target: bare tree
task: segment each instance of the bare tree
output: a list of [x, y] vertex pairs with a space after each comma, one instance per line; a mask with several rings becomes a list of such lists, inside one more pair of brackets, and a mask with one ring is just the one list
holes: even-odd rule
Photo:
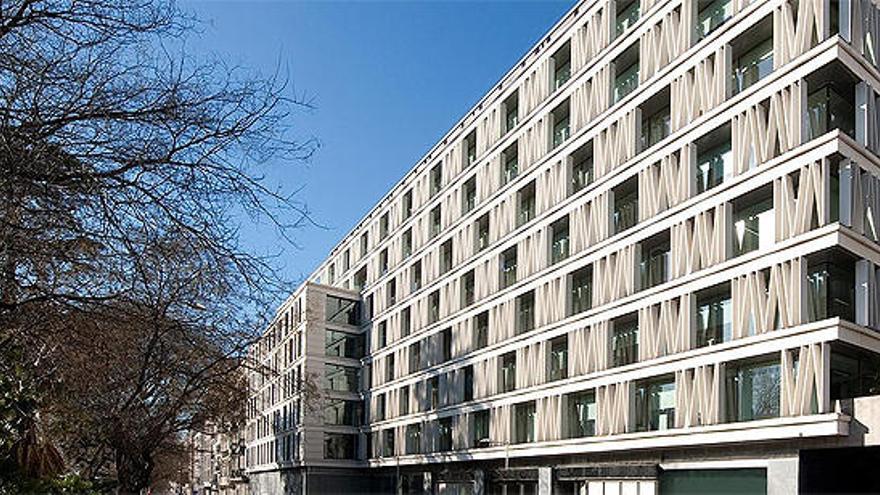
[[[317, 147], [313, 139], [297, 140], [291, 123], [294, 111], [308, 106], [291, 94], [279, 73], [263, 77], [216, 60], [193, 58], [182, 49], [197, 22], [166, 0], [15, 0], [0, 3], [0, 350], [0, 373], [20, 372], [34, 392], [35, 407], [20, 414], [41, 417], [57, 435], [67, 462], [96, 476], [108, 473], [119, 480], [119, 492], [136, 492], [149, 485], [155, 454], [178, 440], [179, 432], [209, 418], [236, 409], [244, 394], [233, 378], [242, 366], [242, 353], [263, 323], [259, 314], [285, 287], [269, 261], [242, 250], [237, 226], [243, 218], [272, 222], [281, 238], [292, 243], [295, 230], [310, 221], [307, 210], [292, 195], [265, 186], [258, 167], [268, 163], [294, 163], [308, 158]], [[22, 437], [29, 421], [2, 430], [4, 435]]]

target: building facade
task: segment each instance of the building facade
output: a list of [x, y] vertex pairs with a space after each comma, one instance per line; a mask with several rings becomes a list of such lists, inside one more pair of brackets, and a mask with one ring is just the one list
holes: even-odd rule
[[874, 43], [880, 38], [880, 8], [867, 0], [598, 0], [579, 1], [361, 221], [285, 304], [252, 355], [271, 372], [253, 374], [246, 456], [255, 493], [346, 492], [550, 494], [819, 493], [877, 487], [868, 475], [841, 477], [832, 470], [876, 459], [880, 356], [880, 114], [880, 64]]

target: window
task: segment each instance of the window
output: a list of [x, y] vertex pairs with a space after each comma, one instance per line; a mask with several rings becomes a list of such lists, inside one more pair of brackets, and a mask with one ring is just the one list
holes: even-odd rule
[[406, 444], [405, 446], [406, 454], [417, 454], [421, 452], [421, 426], [420, 422], [415, 424], [410, 424], [406, 426], [405, 434]]
[[640, 140], [640, 151], [643, 151], [658, 143], [670, 134], [671, 130], [670, 107], [670, 90], [665, 88], [640, 106], [642, 116]]
[[377, 329], [377, 345], [379, 349], [384, 348], [387, 344], [387, 321], [383, 321], [378, 324]]
[[781, 383], [780, 366], [778, 360], [768, 360], [768, 361], [733, 364], [728, 365], [726, 393], [727, 403], [727, 417], [729, 421], [748, 421], [776, 417], [780, 416], [780, 391]]
[[475, 231], [475, 252], [479, 252], [489, 246], [489, 214], [487, 213], [477, 220]]
[[431, 238], [435, 237], [441, 233], [442, 227], [442, 217], [441, 206], [437, 205], [431, 210], [430, 217], [430, 236]]
[[877, 354], [853, 347], [842, 346], [838, 347], [832, 347], [830, 359], [830, 397], [832, 401], [879, 394], [880, 388], [877, 378], [880, 374], [880, 358]]
[[563, 46], [558, 49], [552, 56], [553, 78], [553, 88], [558, 89], [570, 79], [571, 75], [571, 47], [570, 42], [566, 42]]
[[441, 358], [441, 362], [445, 362], [451, 360], [452, 356], [453, 341], [452, 336], [452, 332], [450, 328], [447, 328], [439, 333], [440, 343], [440, 347], [442, 354]]
[[563, 260], [569, 256], [570, 245], [569, 238], [569, 218], [566, 216], [551, 224], [551, 234], [550, 257], [551, 265]]
[[476, 177], [474, 176], [465, 183], [462, 190], [462, 216], [474, 209], [476, 205], [477, 191]]
[[532, 182], [520, 189], [517, 194], [518, 196], [518, 209], [517, 226], [523, 225], [535, 218], [535, 184], [533, 180]]
[[413, 251], [413, 241], [412, 228], [408, 228], [402, 235], [402, 254], [401, 259], [405, 259], [411, 255]]
[[832, 82], [811, 91], [807, 99], [807, 110], [809, 127], [808, 132], [808, 140], [817, 137], [832, 130], [837, 129], [851, 137], [855, 138], [855, 111], [853, 103], [855, 99], [852, 83], [848, 85]]
[[359, 325], [360, 304], [358, 301], [346, 299], [330, 295], [327, 295], [325, 305], [326, 321], [332, 323], [355, 325]]
[[360, 240], [361, 256], [363, 258], [368, 254], [369, 246], [369, 236], [368, 232], [364, 232], [361, 236]]
[[324, 433], [324, 459], [352, 460], [356, 459], [357, 445], [357, 434], [330, 433]]
[[412, 373], [421, 370], [422, 366], [421, 353], [421, 342], [416, 342], [409, 345], [409, 372]]
[[487, 447], [491, 445], [489, 433], [490, 415], [490, 410], [480, 410], [471, 414], [472, 420], [472, 443], [474, 447]]
[[440, 391], [439, 378], [435, 376], [428, 379], [426, 383], [427, 387], [428, 409], [430, 410], [437, 409], [440, 405]]
[[472, 130], [465, 138], [463, 144], [464, 156], [465, 162], [465, 166], [468, 166], [472, 164], [476, 161], [477, 153], [477, 141], [476, 130]]
[[529, 443], [536, 441], [536, 405], [534, 401], [514, 405], [514, 443]]
[[325, 355], [329, 356], [350, 358], [357, 359], [364, 357], [365, 349], [365, 340], [363, 334], [353, 334], [327, 329], [325, 332]]
[[380, 236], [381, 239], [385, 239], [387, 237], [389, 230], [389, 213], [385, 212], [380, 218], [379, 224]]
[[376, 398], [376, 405], [375, 409], [376, 413], [374, 420], [377, 421], [381, 421], [385, 419], [386, 405], [386, 398], [384, 394], [379, 394]]
[[452, 450], [452, 417], [449, 417], [437, 419], [434, 452], [443, 452]]
[[389, 268], [389, 264], [388, 249], [386, 248], [380, 252], [379, 259], [379, 264], [380, 274], [382, 275], [386, 274]]
[[808, 321], [815, 321], [835, 317], [854, 322], [855, 310], [854, 306], [855, 296], [855, 268], [854, 263], [841, 253], [830, 252], [822, 254], [818, 259], [811, 259], [808, 264], [807, 285], [807, 297]]
[[502, 393], [509, 392], [516, 389], [516, 352], [509, 352], [501, 357], [500, 363], [501, 367], [501, 386], [500, 388]]
[[484, 311], [474, 317], [473, 323], [474, 327], [474, 345], [475, 349], [480, 349], [488, 346], [489, 322], [489, 311]]
[[409, 414], [410, 392], [410, 388], [408, 385], [400, 388], [399, 391], [399, 414], [402, 416]]
[[451, 270], [453, 262], [453, 248], [452, 239], [449, 239], [442, 244], [440, 249], [439, 268], [439, 273], [442, 275]]
[[614, 320], [612, 324], [612, 336], [611, 341], [613, 366], [622, 366], [634, 363], [638, 360], [638, 322], [637, 315], [629, 315]]
[[421, 288], [422, 284], [422, 264], [421, 259], [414, 264], [413, 264], [410, 269], [411, 291], [414, 292]]
[[394, 380], [394, 376], [396, 369], [396, 360], [395, 355], [392, 351], [386, 358], [386, 363], [385, 370], [386, 374], [385, 379], [385, 383], [390, 382]]
[[460, 282], [461, 288], [461, 296], [462, 298], [461, 305], [464, 309], [474, 303], [475, 295], [475, 277], [474, 270], [471, 270], [463, 275]]
[[730, 341], [732, 337], [732, 311], [730, 287], [729, 282], [697, 292], [695, 297], [696, 313], [696, 344], [698, 348]]
[[403, 221], [411, 217], [413, 212], [413, 194], [412, 190], [408, 190], [404, 195], [402, 201], [402, 205]]
[[324, 363], [325, 373], [325, 384], [327, 389], [335, 391], [350, 392], [358, 392], [359, 388], [359, 383], [360, 373], [359, 368], [355, 367], [339, 365], [328, 363]]
[[695, 144], [697, 149], [696, 158], [696, 193], [698, 194], [720, 185], [724, 180], [732, 175], [732, 161], [730, 125], [727, 124], [698, 139]]
[[552, 125], [551, 148], [556, 148], [565, 142], [570, 136], [570, 100], [567, 99], [551, 112]]
[[391, 457], [395, 455], [395, 432], [394, 428], [390, 428], [382, 431], [383, 442], [382, 455], [384, 457]]
[[505, 185], [518, 176], [518, 143], [516, 141], [502, 152], [501, 186]]
[[643, 382], [637, 385], [635, 393], [636, 421], [636, 431], [660, 431], [675, 428], [675, 383], [673, 377], [653, 381]]
[[743, 196], [734, 201], [733, 210], [734, 232], [734, 256], [739, 256], [755, 250], [767, 248], [775, 242], [775, 221], [773, 209], [773, 201], [772, 188], [768, 186]]
[[474, 371], [473, 365], [470, 365], [464, 368], [463, 389], [463, 401], [466, 402], [473, 400], [474, 396], [473, 393]]
[[639, 267], [640, 275], [641, 288], [644, 289], [650, 288], [668, 281], [670, 272], [670, 246], [669, 231], [663, 231], [645, 240], [640, 243], [641, 258]]
[[583, 392], [576, 392], [568, 395], [567, 399], [568, 429], [568, 438], [574, 438], [595, 436], [596, 410], [595, 393], [585, 391]]
[[514, 92], [505, 100], [502, 106], [505, 118], [504, 122], [505, 126], [505, 132], [510, 132], [518, 123], [518, 92]]
[[570, 174], [571, 182], [570, 194], [574, 194], [581, 190], [591, 183], [593, 179], [594, 164], [593, 163], [593, 153], [592, 140], [586, 144], [582, 146], [572, 154], [571, 161], [571, 170]]
[[515, 245], [501, 253], [500, 267], [501, 271], [501, 289], [511, 286], [516, 282], [517, 260], [517, 246]]
[[590, 309], [592, 304], [592, 266], [586, 266], [573, 272], [569, 276], [569, 316], [586, 311]]
[[428, 319], [429, 323], [434, 323], [440, 320], [440, 292], [441, 291], [437, 290], [429, 295], [428, 304]]
[[696, 40], [703, 39], [733, 16], [733, 4], [732, 0], [697, 0], [697, 6], [698, 12], [697, 16], [696, 35]]
[[615, 22], [615, 37], [619, 36], [628, 29], [634, 25], [639, 18], [640, 12], [640, 0], [635, 0], [628, 3], [622, 2], [620, 6], [617, 7]]
[[638, 43], [636, 43], [622, 54], [615, 60], [615, 77], [613, 89], [613, 103], [617, 103], [632, 92], [638, 87], [639, 77]]
[[566, 335], [553, 339], [550, 343], [549, 376], [550, 380], [558, 380], [567, 378], [568, 374], [568, 340]]
[[733, 60], [733, 93], [736, 94], [750, 87], [771, 73], [773, 69], [773, 51], [772, 24], [768, 18], [757, 24], [751, 29], [732, 42]]
[[612, 190], [613, 210], [613, 221], [614, 233], [619, 233], [635, 226], [638, 221], [638, 189], [637, 176], [616, 187]]
[[367, 274], [367, 270], [366, 266], [364, 266], [354, 274], [353, 283], [354, 281], [354, 288], [359, 291], [363, 289], [366, 285]]
[[329, 398], [325, 401], [324, 416], [324, 423], [328, 425], [360, 426], [362, 419], [363, 409], [360, 401], [355, 401]]
[[412, 308], [408, 307], [402, 310], [400, 319], [401, 331], [401, 337], [407, 337], [411, 332], [411, 309]]
[[517, 320], [516, 324], [517, 335], [534, 329], [535, 325], [535, 304], [534, 291], [530, 291], [517, 297], [516, 301], [517, 313]]
[[336, 267], [335, 263], [329, 265], [328, 270], [328, 278], [329, 282], [331, 285], [335, 283], [336, 273]]
[[346, 249], [343, 254], [342, 263], [342, 272], [344, 272], [350, 269], [350, 261], [351, 257], [350, 254], [351, 254], [349, 249]]
[[430, 176], [430, 196], [432, 197], [436, 195], [442, 188], [443, 184], [443, 166], [442, 162], [437, 164], [431, 169]]

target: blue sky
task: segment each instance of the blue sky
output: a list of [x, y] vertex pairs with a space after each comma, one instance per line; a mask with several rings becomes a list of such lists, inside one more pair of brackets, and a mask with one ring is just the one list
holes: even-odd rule
[[299, 135], [317, 137], [322, 147], [308, 164], [273, 163], [265, 171], [268, 182], [289, 192], [303, 186], [298, 196], [324, 228], [309, 227], [296, 234], [299, 250], [283, 244], [266, 225], [245, 225], [242, 229], [246, 246], [261, 253], [283, 253], [276, 259], [286, 276], [294, 281], [309, 274], [342, 237], [509, 68], [574, 4], [571, 0], [513, 1], [348, 1], [192, 1], [183, 5], [206, 22], [199, 40], [189, 44], [197, 50], [208, 50], [236, 64], [270, 75], [279, 64], [286, 68], [297, 93], [313, 100], [315, 110], [295, 116]]

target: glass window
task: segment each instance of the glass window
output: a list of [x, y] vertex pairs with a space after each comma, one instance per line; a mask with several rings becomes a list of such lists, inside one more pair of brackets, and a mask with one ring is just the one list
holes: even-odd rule
[[640, 0], [635, 0], [631, 2], [618, 7], [618, 9], [615, 21], [615, 37], [619, 36], [635, 23], [639, 19], [640, 11]]
[[501, 262], [500, 266], [501, 270], [501, 288], [505, 288], [511, 286], [516, 282], [517, 268], [517, 246], [513, 246], [501, 254]]
[[325, 388], [335, 391], [350, 392], [358, 392], [359, 388], [360, 368], [333, 364], [331, 363], [324, 363], [325, 373]]
[[536, 406], [534, 400], [526, 403], [518, 404], [514, 405], [514, 443], [527, 443], [534, 442], [536, 438]]
[[518, 146], [517, 142], [515, 142], [504, 150], [502, 156], [501, 185], [505, 185], [517, 177], [519, 169], [518, 168]]
[[411, 309], [408, 307], [402, 310], [400, 319], [401, 325], [401, 336], [403, 337], [408, 336], [411, 332]]
[[552, 340], [550, 344], [549, 369], [550, 380], [558, 380], [567, 378], [568, 374], [568, 341], [567, 336], [562, 336]]
[[462, 216], [475, 208], [476, 204], [477, 190], [476, 181], [476, 177], [471, 177], [464, 185], [462, 192]]
[[415, 291], [421, 288], [422, 284], [422, 264], [421, 259], [411, 266], [411, 271], [410, 275], [411, 281], [411, 291]]
[[352, 334], [329, 329], [325, 331], [325, 355], [329, 356], [342, 357], [357, 359], [364, 357], [365, 351], [365, 340], [363, 334]]
[[421, 360], [421, 342], [415, 342], [410, 345], [409, 352], [409, 372], [411, 373], [420, 370], [422, 365]]
[[472, 414], [472, 443], [474, 447], [486, 447], [490, 446], [489, 426], [490, 422], [490, 410], [480, 410], [482, 411], [477, 411]]
[[728, 369], [726, 393], [727, 401], [727, 417], [729, 421], [746, 421], [776, 417], [780, 415], [780, 391], [781, 383], [779, 361], [769, 361], [749, 364], [729, 365]]
[[614, 103], [618, 102], [633, 91], [638, 87], [639, 73], [639, 63], [635, 62], [619, 72], [615, 79], [613, 91]]
[[808, 321], [816, 321], [828, 318], [837, 317], [849, 321], [854, 321], [855, 281], [854, 275], [855, 269], [852, 262], [845, 264], [841, 262], [822, 261], [817, 263], [810, 263], [807, 278]]
[[767, 248], [775, 242], [775, 220], [773, 210], [773, 204], [772, 191], [766, 191], [770, 194], [766, 194], [761, 198], [754, 197], [738, 203], [734, 209], [734, 257], [759, 249]]
[[380, 238], [384, 239], [387, 237], [389, 229], [389, 213], [385, 212], [380, 218], [379, 227], [380, 225]]
[[830, 396], [832, 401], [880, 394], [880, 355], [854, 348], [842, 346], [838, 349], [833, 348], [830, 356], [831, 382]]
[[520, 334], [534, 329], [535, 325], [535, 306], [534, 291], [530, 291], [517, 297], [516, 305], [517, 307], [517, 333]]
[[613, 321], [612, 340], [612, 356], [613, 366], [621, 366], [635, 363], [638, 359], [638, 319], [634, 316], [628, 316]]
[[403, 197], [403, 207], [402, 205], [403, 219], [405, 220], [411, 217], [413, 210], [413, 195], [412, 190], [408, 190]]
[[391, 353], [386, 356], [385, 375], [385, 381], [390, 382], [394, 380], [394, 375], [396, 370], [395, 359], [395, 354]]
[[402, 238], [402, 258], [407, 258], [412, 254], [413, 250], [413, 242], [412, 229], [410, 228], [403, 233]]
[[374, 420], [381, 421], [385, 419], [386, 405], [386, 398], [384, 394], [379, 394], [376, 398], [376, 406], [375, 410], [376, 412]]
[[427, 380], [427, 386], [428, 408], [429, 410], [434, 409], [440, 407], [440, 394], [439, 377], [435, 376]]
[[501, 361], [501, 393], [512, 391], [516, 389], [516, 359], [515, 352], [511, 352], [502, 356]]
[[555, 109], [553, 111], [551, 115], [553, 124], [552, 141], [552, 148], [556, 148], [567, 140], [570, 136], [570, 117], [569, 100], [566, 100]]
[[417, 454], [421, 452], [421, 424], [417, 423], [407, 425], [405, 432], [406, 444], [405, 446], [406, 454]]
[[638, 221], [638, 190], [636, 181], [628, 181], [613, 190], [613, 194], [614, 208], [613, 215], [614, 233], [620, 233], [636, 225]]
[[554, 264], [565, 259], [569, 256], [569, 218], [566, 216], [554, 222], [551, 226], [551, 241], [550, 252], [551, 264]]
[[675, 384], [672, 378], [667, 380], [644, 383], [636, 387], [636, 431], [660, 431], [675, 428]]
[[429, 323], [434, 323], [440, 320], [440, 293], [438, 289], [429, 295], [428, 304], [428, 317]]
[[354, 325], [359, 325], [360, 305], [359, 301], [346, 299], [330, 295], [326, 296], [325, 306], [326, 322]]
[[389, 264], [388, 249], [386, 248], [381, 251], [379, 257], [380, 274], [385, 275], [389, 268]]
[[552, 56], [554, 71], [553, 81], [554, 85], [554, 89], [557, 89], [570, 79], [571, 75], [571, 70], [570, 43], [567, 42]]
[[700, 150], [697, 157], [696, 164], [696, 188], [698, 194], [710, 189], [719, 185], [728, 177], [732, 174], [732, 156], [730, 139], [724, 142], [704, 151]]
[[410, 386], [404, 386], [399, 389], [399, 413], [401, 416], [409, 414], [410, 390]]
[[475, 297], [475, 279], [474, 270], [471, 270], [463, 275], [460, 283], [461, 287], [462, 307], [464, 308], [474, 303]]
[[649, 116], [643, 119], [641, 131], [641, 150], [647, 149], [656, 144], [669, 135], [671, 131], [671, 126], [670, 107], [667, 105]]
[[476, 146], [477, 142], [476, 137], [476, 130], [474, 130], [465, 138], [464, 143], [464, 155], [466, 167], [472, 164], [476, 161]]
[[384, 457], [391, 457], [395, 455], [395, 431], [392, 427], [391, 429], [387, 429], [382, 432], [383, 439], [382, 446], [383, 444], [382, 455]]
[[442, 162], [435, 165], [432, 169], [430, 173], [430, 196], [434, 196], [442, 189], [443, 175], [443, 166]]
[[325, 406], [324, 423], [330, 425], [360, 426], [362, 419], [362, 415], [363, 409], [360, 401], [356, 401], [328, 398], [325, 402]]
[[357, 434], [328, 433], [324, 433], [324, 459], [352, 460], [357, 459]]
[[571, 195], [581, 190], [591, 183], [593, 179], [594, 164], [593, 162], [592, 141], [579, 149], [572, 157], [571, 182]]
[[855, 137], [855, 110], [853, 105], [849, 100], [838, 93], [830, 83], [814, 91], [808, 96], [807, 107], [809, 122], [808, 138], [812, 139], [832, 130], [837, 129], [851, 137]]
[[520, 226], [525, 224], [535, 218], [535, 184], [533, 182], [518, 191], [518, 210], [517, 225]]
[[592, 300], [592, 269], [589, 265], [575, 271], [569, 277], [569, 284], [570, 288], [569, 295], [570, 302], [569, 306], [571, 315], [586, 311], [591, 308]]
[[438, 205], [432, 209], [430, 215], [431, 219], [431, 223], [430, 234], [432, 238], [440, 234], [442, 227], [442, 218], [441, 207], [442, 206]]
[[452, 417], [447, 417], [437, 420], [434, 450], [436, 452], [443, 452], [452, 450]]
[[585, 391], [573, 393], [568, 395], [567, 405], [568, 411], [568, 424], [569, 428], [568, 435], [569, 438], [575, 438], [591, 436], [595, 436], [596, 412], [595, 394], [592, 392]]
[[487, 310], [474, 317], [474, 328], [475, 348], [480, 349], [485, 347], [488, 345], [489, 323], [489, 314]]
[[477, 222], [475, 233], [475, 252], [479, 252], [489, 246], [489, 215], [485, 213]]
[[670, 259], [669, 255], [670, 249], [670, 244], [668, 232], [663, 232], [646, 240], [641, 243], [641, 260], [639, 265], [641, 282], [641, 288], [644, 289], [650, 288], [663, 283], [667, 281], [670, 273]]
[[439, 271], [440, 274], [444, 274], [450, 270], [451, 270], [453, 262], [453, 248], [452, 239], [445, 241], [441, 246], [439, 264], [440, 262]]
[[746, 89], [768, 75], [773, 69], [773, 43], [772, 36], [759, 43], [734, 61], [733, 66], [733, 88], [734, 94], [738, 93]]
[[696, 31], [696, 39], [699, 40], [707, 36], [733, 16], [733, 5], [732, 0], [699, 0], [697, 6], [698, 9]]
[[469, 365], [464, 369], [463, 388], [463, 401], [465, 402], [473, 400], [473, 390], [474, 372], [473, 365]]
[[732, 337], [732, 307], [729, 283], [701, 291], [696, 294], [696, 341], [697, 347], [703, 347], [729, 341]]
[[512, 130], [518, 123], [518, 92], [515, 92], [504, 101], [505, 122], [505, 131], [508, 132]]

